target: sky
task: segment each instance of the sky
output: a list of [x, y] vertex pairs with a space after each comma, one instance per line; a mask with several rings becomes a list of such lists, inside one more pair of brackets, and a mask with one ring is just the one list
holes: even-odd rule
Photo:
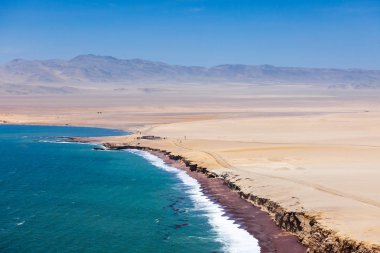
[[197, 0], [109, 0], [0, 0], [0, 64], [16, 58], [35, 59], [69, 59], [82, 54], [108, 55], [123, 59], [138, 58], [165, 62], [173, 64], [209, 66], [228, 63], [257, 65], [268, 64], [280, 66], [380, 69], [380, 0]]

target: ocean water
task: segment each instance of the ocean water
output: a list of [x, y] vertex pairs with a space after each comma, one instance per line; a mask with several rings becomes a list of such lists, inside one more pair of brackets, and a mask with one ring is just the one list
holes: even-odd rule
[[57, 143], [53, 141], [65, 136], [91, 136], [120, 135], [122, 131], [94, 128], [0, 125], [0, 252], [167, 252], [259, 252], [258, 241], [224, 215], [224, 210], [202, 193], [199, 184], [184, 172], [166, 165], [160, 159], [145, 152], [137, 151], [95, 151], [92, 144]]

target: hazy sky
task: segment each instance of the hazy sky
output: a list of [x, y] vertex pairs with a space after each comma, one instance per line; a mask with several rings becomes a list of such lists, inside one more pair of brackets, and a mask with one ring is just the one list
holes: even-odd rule
[[58, 58], [68, 59], [80, 54], [110, 55], [121, 58], [139, 58], [162, 61], [178, 64], [207, 66], [225, 63], [266, 64], [285, 66], [360, 68], [380, 69], [380, 0], [327, 0], [323, 1], [315, 0], [294, 1], [288, 0], [167, 0], [160, 1], [136, 0], [112, 1], [90, 0], [85, 1], [75, 0], [0, 0], [0, 62], [5, 62], [15, 58], [39, 59]]

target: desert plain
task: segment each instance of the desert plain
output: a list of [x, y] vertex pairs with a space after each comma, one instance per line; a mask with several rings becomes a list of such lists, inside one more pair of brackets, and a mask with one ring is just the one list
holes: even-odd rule
[[[128, 130], [134, 135], [103, 138], [100, 142], [126, 143], [167, 150], [184, 157], [220, 175], [227, 173], [234, 182], [245, 192], [274, 201], [289, 211], [308, 213], [316, 218], [320, 225], [334, 231], [340, 236], [370, 245], [380, 245], [380, 89], [371, 88], [332, 87], [300, 84], [261, 85], [238, 83], [210, 84], [131, 84], [126, 86], [118, 83], [109, 83], [100, 85], [90, 85], [76, 93], [52, 94], [0, 94], [0, 123], [93, 126]], [[146, 140], [136, 139], [142, 135], [162, 136], [162, 140]]]

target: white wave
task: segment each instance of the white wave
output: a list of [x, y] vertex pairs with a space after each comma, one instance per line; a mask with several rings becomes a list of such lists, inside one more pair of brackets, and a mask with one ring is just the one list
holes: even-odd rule
[[76, 142], [68, 141], [52, 140], [40, 140], [36, 142], [44, 143], [48, 143], [65, 144], [73, 144], [86, 145], [90, 145], [99, 147], [104, 148], [104, 146], [94, 142], [95, 143], [91, 142]]
[[85, 142], [77, 142], [65, 141], [54, 140], [50, 141], [38, 141], [41, 142], [55, 143], [62, 144], [73, 144], [88, 145], [94, 145], [97, 143]]
[[24, 224], [25, 222], [26, 221], [22, 221], [18, 223], [15, 224], [18, 226], [20, 226]]
[[225, 212], [221, 206], [213, 202], [202, 192], [201, 187], [197, 180], [191, 177], [184, 171], [168, 165], [161, 159], [147, 152], [138, 150], [127, 150], [129, 152], [142, 156], [153, 165], [164, 170], [175, 174], [185, 185], [189, 186], [188, 193], [196, 208], [196, 209], [205, 211], [210, 224], [219, 236], [219, 239], [223, 246], [223, 250], [226, 252], [235, 253], [260, 253], [260, 248], [258, 244], [258, 240], [251, 235], [245, 230], [239, 227], [239, 225], [225, 215]]

